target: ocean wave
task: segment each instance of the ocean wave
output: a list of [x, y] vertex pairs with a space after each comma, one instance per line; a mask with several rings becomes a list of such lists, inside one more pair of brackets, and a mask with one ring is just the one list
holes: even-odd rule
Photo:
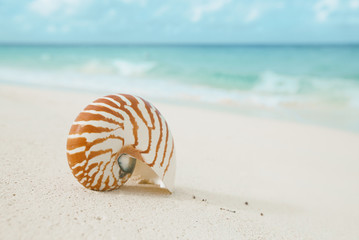
[[164, 99], [193, 101], [239, 107], [255, 107], [271, 109], [276, 108], [288, 108], [301, 106], [326, 105], [337, 105], [347, 108], [359, 109], [359, 86], [358, 82], [342, 79], [324, 79], [309, 77], [287, 76], [268, 71], [261, 74], [255, 85], [250, 89], [226, 89], [218, 88], [208, 85], [187, 83], [171, 80], [170, 78], [161, 80], [152, 78], [144, 74], [155, 67], [155, 63], [148, 62], [132, 64], [126, 61], [115, 62], [118, 65], [108, 65], [94, 61], [89, 61], [79, 69], [55, 70], [48, 70], [0, 67], [0, 81], [21, 84], [28, 84], [84, 90], [99, 92], [126, 92], [143, 96], [149, 98], [160, 98]]
[[156, 66], [156, 63], [152, 62], [133, 62], [122, 60], [115, 60], [114, 62], [113, 60], [113, 65], [116, 67], [117, 71], [118, 74], [124, 76], [128, 77], [129, 76], [141, 76], [152, 69]]
[[134, 62], [125, 60], [117, 59], [112, 60], [108, 61], [102, 61], [95, 59], [86, 62], [82, 64], [79, 68], [80, 72], [91, 75], [98, 75], [102, 74], [109, 75], [116, 75], [126, 77], [139, 77], [144, 76], [147, 72], [151, 70], [156, 66], [156, 62]]
[[300, 91], [301, 85], [300, 86], [301, 79], [292, 76], [288, 76], [280, 75], [270, 71], [266, 71], [260, 75], [259, 82], [254, 86], [253, 91], [260, 93], [268, 93], [289, 94], [296, 94]]
[[332, 94], [346, 95], [351, 91], [359, 91], [359, 81], [351, 79], [337, 78], [328, 78], [308, 76], [296, 76], [274, 73], [276, 72], [266, 71], [260, 75], [259, 80], [253, 88], [252, 91], [265, 94], [267, 93], [274, 94], [288, 95], [305, 94]]
[[95, 59], [87, 61], [78, 68], [80, 72], [90, 75], [110, 74], [114, 74], [115, 73], [115, 69], [109, 65], [108, 64], [104, 64], [98, 60]]

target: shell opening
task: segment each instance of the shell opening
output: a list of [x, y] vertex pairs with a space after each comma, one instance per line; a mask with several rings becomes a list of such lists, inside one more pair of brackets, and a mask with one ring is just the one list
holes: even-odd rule
[[162, 188], [166, 187], [165, 186], [162, 181], [160, 177], [154, 172], [154, 170], [143, 162], [141, 161], [137, 161], [137, 163], [131, 179], [135, 180], [138, 184], [149, 184], [156, 185]]
[[136, 159], [131, 156], [127, 154], [122, 154], [118, 157], [117, 161], [120, 168], [120, 178], [122, 179], [126, 177], [130, 177], [134, 170], [136, 165]]
[[156, 174], [154, 170], [142, 161], [135, 158], [128, 154], [123, 153], [119, 156], [117, 160], [118, 163], [120, 168], [120, 179], [127, 181], [129, 178], [129, 182], [136, 184], [140, 184], [153, 185], [158, 186], [162, 188], [166, 188], [163, 182], [160, 177]]

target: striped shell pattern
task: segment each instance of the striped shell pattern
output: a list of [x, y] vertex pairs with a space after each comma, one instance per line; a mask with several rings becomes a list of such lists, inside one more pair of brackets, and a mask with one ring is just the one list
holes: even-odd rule
[[167, 123], [159, 111], [149, 102], [139, 97], [125, 94], [116, 94], [98, 98], [85, 108], [76, 118], [71, 128], [67, 141], [67, 154], [68, 162], [73, 174], [84, 187], [94, 190], [99, 190], [103, 191], [108, 190], [117, 189], [127, 181], [134, 170], [127, 166], [132, 166], [129, 162], [125, 163], [129, 170], [121, 166], [121, 156], [130, 156], [130, 158], [144, 163], [154, 171], [168, 190], [172, 191], [174, 183], [175, 169], [175, 152], [173, 139]]

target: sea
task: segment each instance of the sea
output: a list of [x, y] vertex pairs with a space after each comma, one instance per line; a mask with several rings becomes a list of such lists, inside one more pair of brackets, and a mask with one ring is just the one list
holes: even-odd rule
[[359, 132], [359, 45], [170, 45], [80, 45], [20, 45], [6, 44], [0, 46], [0, 83], [76, 91], [93, 92], [100, 95], [115, 93], [131, 93], [153, 101], [164, 101], [187, 106], [196, 106], [258, 117], [271, 118], [335, 128], [347, 131]]

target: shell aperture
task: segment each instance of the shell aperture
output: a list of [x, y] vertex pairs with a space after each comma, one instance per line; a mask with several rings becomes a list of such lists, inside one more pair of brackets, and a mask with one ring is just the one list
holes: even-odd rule
[[122, 178], [126, 176], [127, 175], [131, 175], [133, 172], [135, 168], [136, 163], [136, 159], [126, 154], [121, 154], [117, 160], [118, 163], [120, 167], [120, 178]]

